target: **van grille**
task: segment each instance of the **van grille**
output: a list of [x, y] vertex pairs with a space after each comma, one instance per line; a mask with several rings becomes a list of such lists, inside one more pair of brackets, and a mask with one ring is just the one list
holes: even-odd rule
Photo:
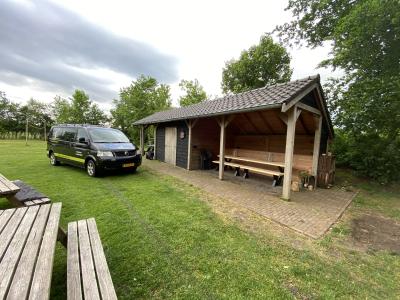
[[121, 157], [134, 156], [136, 152], [135, 150], [129, 150], [125, 151], [115, 151], [114, 153], [116, 157]]

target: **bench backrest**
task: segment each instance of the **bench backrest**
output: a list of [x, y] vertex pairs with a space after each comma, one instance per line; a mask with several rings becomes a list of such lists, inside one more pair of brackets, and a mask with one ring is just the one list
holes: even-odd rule
[[[226, 155], [241, 157], [251, 158], [261, 160], [265, 160], [271, 162], [284, 162], [285, 158], [285, 154], [280, 152], [272, 152], [255, 150], [238, 148], [230, 148], [225, 151]], [[293, 157], [293, 164], [295, 169], [311, 171], [312, 165], [312, 155], [308, 155], [294, 154]]]

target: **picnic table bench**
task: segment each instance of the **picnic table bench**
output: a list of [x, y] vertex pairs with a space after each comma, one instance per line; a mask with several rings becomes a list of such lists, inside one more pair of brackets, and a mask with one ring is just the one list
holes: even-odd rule
[[10, 181], [2, 175], [0, 173], [0, 196], [7, 197], [7, 196], [16, 194], [20, 189], [19, 187], [12, 182]]
[[[278, 162], [274, 162], [247, 157], [241, 157], [229, 155], [224, 155], [225, 160], [224, 165], [229, 166], [235, 168], [235, 176], [240, 176], [240, 169], [243, 169], [244, 173], [243, 177], [248, 179], [249, 175], [248, 172], [250, 171], [264, 175], [268, 175], [273, 176], [274, 179], [272, 185], [275, 186], [280, 184], [282, 180], [284, 173], [284, 163]], [[241, 163], [236, 162], [245, 162], [255, 164], [257, 165], [278, 167], [279, 171], [272, 170], [250, 165], [248, 165]], [[219, 165], [220, 161], [215, 159], [214, 163]]]
[[57, 237], [61, 208], [61, 203], [10, 209], [0, 211], [0, 299], [48, 299], [50, 294], [53, 260]]
[[67, 273], [67, 295], [68, 299], [117, 299], [103, 249], [99, 234], [97, 228], [95, 220], [91, 219], [75, 221], [68, 224], [68, 250]]

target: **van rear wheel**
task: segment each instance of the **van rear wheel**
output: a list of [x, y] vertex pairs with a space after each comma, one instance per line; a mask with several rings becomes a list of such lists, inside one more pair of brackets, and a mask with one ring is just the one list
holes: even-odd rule
[[54, 152], [51, 152], [50, 157], [50, 161], [51, 165], [56, 166], [60, 164], [58, 160], [56, 158]]
[[88, 160], [88, 161], [86, 165], [86, 169], [87, 173], [90, 177], [96, 177], [97, 175], [97, 168], [95, 162], [92, 159]]

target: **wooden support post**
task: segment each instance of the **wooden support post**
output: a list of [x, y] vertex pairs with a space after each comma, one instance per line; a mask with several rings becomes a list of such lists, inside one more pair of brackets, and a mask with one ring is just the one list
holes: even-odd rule
[[67, 233], [62, 229], [64, 228], [59, 227], [58, 230], [57, 236], [57, 240], [66, 248], [67, 248]]
[[319, 156], [320, 148], [321, 135], [322, 121], [322, 116], [318, 116], [320, 117], [315, 117], [316, 125], [315, 133], [314, 138], [313, 157], [312, 166], [312, 175], [316, 177], [314, 178], [317, 178], [317, 173]]
[[198, 120], [199, 119], [195, 119], [191, 120], [185, 121], [188, 128], [188, 147], [187, 164], [187, 170], [190, 170], [191, 168], [191, 162], [192, 144], [192, 130], [197, 122]]
[[283, 189], [282, 198], [286, 200], [290, 200], [291, 186], [292, 177], [293, 161], [293, 156], [295, 136], [295, 132], [296, 122], [298, 114], [296, 105], [288, 111], [287, 126], [286, 140], [285, 155], [285, 163], [284, 176]]
[[226, 125], [226, 119], [223, 115], [219, 121], [220, 129], [220, 143], [219, 160], [220, 158], [219, 165], [219, 179], [223, 181], [224, 171], [225, 151], [225, 140], [226, 138], [225, 134]]
[[142, 126], [144, 125], [140, 126], [140, 152], [143, 157], [144, 153], [144, 126]]

